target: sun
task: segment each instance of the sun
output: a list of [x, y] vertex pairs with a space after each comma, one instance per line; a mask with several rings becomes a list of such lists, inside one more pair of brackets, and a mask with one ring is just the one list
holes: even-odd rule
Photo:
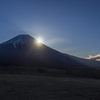
[[43, 39], [40, 37], [39, 36], [36, 40], [36, 43], [39, 45], [43, 44]]

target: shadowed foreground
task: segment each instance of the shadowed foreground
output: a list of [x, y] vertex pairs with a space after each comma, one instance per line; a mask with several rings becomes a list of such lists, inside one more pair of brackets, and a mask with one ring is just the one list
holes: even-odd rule
[[91, 79], [73, 78], [56, 77], [44, 76], [40, 76], [24, 75], [20, 75], [4, 74], [0, 74], [0, 100], [100, 100], [100, 81], [98, 80]]

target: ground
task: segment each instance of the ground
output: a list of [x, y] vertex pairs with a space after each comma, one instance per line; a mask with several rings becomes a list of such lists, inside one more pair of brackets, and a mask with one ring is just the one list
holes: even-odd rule
[[91, 79], [79, 78], [71, 78], [59, 77], [41, 76], [26, 75], [22, 75], [4, 74], [0, 74], [0, 100], [100, 100], [100, 80]]

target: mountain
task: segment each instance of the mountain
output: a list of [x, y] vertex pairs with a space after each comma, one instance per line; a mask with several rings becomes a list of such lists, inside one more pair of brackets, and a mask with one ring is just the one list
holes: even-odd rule
[[17, 47], [19, 44], [23, 46], [24, 45], [30, 43], [34, 40], [31, 36], [27, 35], [19, 35], [1, 44], [13, 44], [14, 48], [18, 48]]
[[91, 59], [86, 59], [77, 57], [70, 55], [66, 54], [64, 55], [69, 56], [73, 59], [77, 61], [82, 63], [87, 66], [91, 66], [88, 68], [92, 68], [99, 69], [100, 71], [100, 61], [98, 61]]
[[5, 42], [0, 44], [0, 65], [6, 66], [11, 65], [23, 66], [27, 66], [36, 67], [36, 66], [41, 67], [60, 68], [81, 68], [90, 67], [86, 65], [85, 65], [81, 62], [80, 62], [69, 55], [66, 55], [51, 48], [43, 44], [41, 46], [36, 44], [36, 39], [35, 39], [29, 35], [19, 35]]

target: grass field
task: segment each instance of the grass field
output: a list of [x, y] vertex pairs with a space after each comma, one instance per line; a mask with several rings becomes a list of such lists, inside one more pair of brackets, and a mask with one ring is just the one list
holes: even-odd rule
[[91, 79], [77, 78], [69, 78], [59, 77], [41, 76], [26, 75], [22, 75], [4, 74], [0, 74], [0, 100], [100, 100], [100, 80]]

